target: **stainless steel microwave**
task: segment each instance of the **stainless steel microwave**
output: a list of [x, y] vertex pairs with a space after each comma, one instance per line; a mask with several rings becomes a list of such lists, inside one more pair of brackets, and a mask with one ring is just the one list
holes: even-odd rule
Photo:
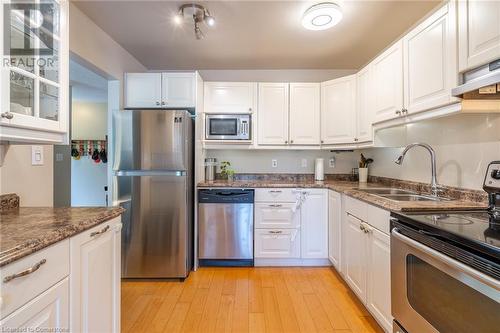
[[251, 114], [205, 114], [205, 139], [210, 140], [251, 140]]

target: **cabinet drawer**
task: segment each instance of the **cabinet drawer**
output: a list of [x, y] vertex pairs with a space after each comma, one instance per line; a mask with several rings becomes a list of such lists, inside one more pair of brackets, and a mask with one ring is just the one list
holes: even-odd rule
[[368, 220], [366, 220], [369, 224], [388, 235], [390, 234], [390, 211], [386, 210], [367, 204], [367, 212]]
[[[51, 246], [10, 264], [4, 267], [0, 271], [0, 283], [1, 281], [0, 295], [2, 299], [0, 310], [2, 319], [64, 278], [69, 275], [69, 238]], [[35, 268], [39, 263], [39, 268], [29, 274], [6, 281], [5, 279], [19, 273], [31, 268]]]
[[299, 191], [297, 189], [287, 188], [267, 188], [263, 189], [255, 189], [255, 202], [295, 202]]
[[295, 210], [294, 212], [295, 203], [257, 203], [255, 206], [255, 228], [296, 228], [300, 226], [300, 210]]
[[300, 258], [300, 233], [298, 229], [255, 229], [255, 258]]
[[351, 215], [356, 217], [361, 220], [366, 221], [367, 221], [367, 206], [369, 205], [359, 200], [349, 197], [345, 196], [345, 211]]

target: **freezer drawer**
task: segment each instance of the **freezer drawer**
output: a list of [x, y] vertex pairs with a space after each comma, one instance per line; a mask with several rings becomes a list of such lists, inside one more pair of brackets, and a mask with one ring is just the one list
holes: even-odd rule
[[122, 233], [122, 278], [186, 278], [192, 265], [192, 219], [191, 214], [192, 206], [189, 202], [191, 197], [188, 185], [188, 177], [179, 172], [169, 175], [137, 173], [139, 175], [122, 175], [114, 178], [117, 203], [126, 209], [122, 217], [123, 226]]
[[199, 259], [253, 259], [253, 204], [249, 203], [223, 204], [219, 203], [199, 203]]

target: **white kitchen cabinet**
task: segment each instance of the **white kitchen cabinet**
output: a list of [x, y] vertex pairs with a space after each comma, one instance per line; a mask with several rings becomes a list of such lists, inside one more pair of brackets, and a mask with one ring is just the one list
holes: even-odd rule
[[337, 270], [340, 270], [341, 237], [341, 220], [342, 216], [341, 203], [341, 194], [337, 192], [332, 191], [328, 191], [328, 249], [328, 257], [330, 261]]
[[356, 119], [356, 75], [352, 75], [321, 83], [321, 144], [340, 144], [350, 142], [354, 142], [356, 127], [355, 123]]
[[69, 283], [67, 277], [62, 280], [15, 311], [1, 321], [0, 322], [0, 328], [2, 332], [63, 332], [68, 331], [69, 325]]
[[[50, 29], [50, 33], [43, 39], [37, 35], [37, 29], [29, 29], [27, 35], [24, 23], [15, 16], [19, 11], [13, 10], [7, 12], [8, 7], [2, 5], [0, 12], [0, 25], [6, 28], [6, 33], [2, 36], [0, 49], [1, 55], [12, 54], [9, 58], [11, 62], [9, 66], [1, 66], [0, 71], [1, 90], [0, 103], [0, 140], [5, 141], [32, 143], [62, 143], [67, 141], [69, 110], [68, 104], [69, 86], [69, 47], [68, 0], [46, 3], [40, 10], [48, 21], [54, 22], [53, 26], [43, 28]], [[24, 44], [23, 51], [29, 55], [16, 56], [11, 50]], [[10, 22], [2, 22], [5, 17]], [[10, 38], [4, 41], [4, 36]]]
[[301, 242], [300, 237], [301, 237], [299, 229], [255, 229], [255, 252], [254, 254], [255, 258], [270, 258], [274, 259], [281, 258], [300, 258], [300, 246]]
[[255, 203], [255, 229], [270, 228], [300, 228], [300, 211], [295, 209], [296, 207], [296, 203]]
[[446, 105], [456, 101], [451, 95], [451, 89], [457, 86], [458, 82], [456, 41], [456, 10], [455, 1], [450, 1], [425, 20], [403, 38], [404, 70], [404, 115], [432, 109]]
[[299, 145], [319, 145], [320, 141], [320, 83], [290, 83], [290, 99], [289, 126], [290, 144]]
[[459, 63], [459, 69], [461, 72], [469, 70], [488, 63], [499, 58], [500, 58], [500, 1], [490, 0], [486, 1], [476, 0], [460, 0], [458, 5]]
[[162, 97], [162, 73], [125, 73], [125, 108], [157, 108], [161, 107]]
[[356, 129], [355, 142], [368, 142], [373, 140], [373, 131], [372, 126], [373, 120], [372, 109], [373, 111], [372, 98], [371, 73], [371, 67], [367, 66], [359, 71], [356, 76], [357, 77], [356, 88]]
[[346, 215], [345, 238], [341, 241], [346, 244], [345, 249], [345, 265], [346, 269], [345, 273], [346, 281], [359, 298], [365, 303], [366, 301], [367, 264], [366, 247], [367, 243], [365, 238], [365, 234], [362, 228], [362, 221], [355, 217], [349, 214]]
[[257, 128], [258, 134], [258, 145], [284, 145], [288, 144], [289, 138], [288, 126], [289, 103], [289, 83], [259, 83], [258, 92], [258, 124]]
[[70, 257], [71, 261], [70, 284], [71, 303], [70, 308], [70, 320], [71, 332], [120, 332], [120, 280], [121, 276], [120, 263], [121, 219], [118, 217], [70, 238]]
[[385, 51], [370, 63], [372, 74], [372, 97], [374, 122], [379, 122], [400, 116], [403, 105], [403, 45], [401, 39]]
[[301, 258], [318, 259], [328, 258], [328, 190], [320, 189], [309, 189], [305, 191], [305, 200], [303, 200], [301, 207]]
[[125, 73], [125, 108], [130, 108], [134, 109], [141, 108], [163, 108], [186, 107], [195, 107], [195, 85], [196, 87], [195, 73]]
[[162, 91], [162, 106], [170, 108], [179, 107], [186, 107], [193, 108], [195, 107], [196, 93], [196, 82], [195, 73], [162, 73], [162, 85], [161, 83]]
[[365, 226], [369, 229], [368, 250], [369, 255], [367, 263], [368, 280], [367, 291], [367, 307], [377, 320], [387, 331], [392, 332], [391, 297], [390, 254], [390, 236], [370, 226]]
[[204, 113], [250, 113], [255, 112], [257, 96], [257, 84], [252, 82], [204, 82]]

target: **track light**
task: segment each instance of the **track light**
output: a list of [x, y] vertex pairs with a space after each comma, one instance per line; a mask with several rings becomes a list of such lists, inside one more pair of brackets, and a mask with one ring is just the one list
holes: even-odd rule
[[180, 6], [178, 11], [173, 18], [173, 22], [177, 25], [181, 24], [187, 19], [192, 19], [194, 22], [194, 31], [196, 39], [202, 39], [204, 36], [203, 32], [200, 27], [200, 23], [204, 22], [207, 26], [212, 27], [215, 25], [215, 18], [210, 14], [209, 10], [201, 5], [197, 4], [185, 4]]

